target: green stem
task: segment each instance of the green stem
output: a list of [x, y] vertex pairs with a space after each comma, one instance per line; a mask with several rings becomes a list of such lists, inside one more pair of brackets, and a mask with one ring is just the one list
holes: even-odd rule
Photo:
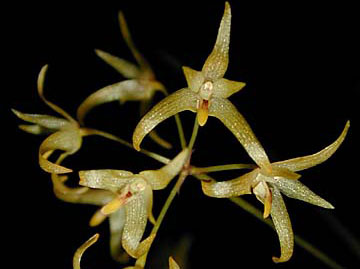
[[175, 116], [175, 119], [177, 127], [178, 132], [181, 145], [182, 149], [186, 148], [186, 141], [183, 129], [182, 123], [179, 115], [177, 113]]
[[230, 170], [243, 169], [253, 169], [257, 167], [255, 164], [229, 164], [225, 165], [221, 165], [205, 167], [194, 167], [194, 165], [191, 169], [191, 174], [197, 174], [214, 172]]
[[188, 146], [190, 153], [191, 154], [192, 149], [194, 145], [197, 135], [199, 127], [198, 120], [197, 122], [197, 118], [196, 116], [194, 123], [192, 135]]
[[[81, 128], [82, 131], [84, 136], [95, 135], [101, 136], [108, 139], [118, 142], [123, 145], [129, 148], [134, 149], [132, 144], [116, 136], [106, 132], [94, 129], [88, 128]], [[141, 149], [140, 152], [164, 164], [168, 164], [170, 161], [169, 159], [156, 153], [149, 151], [145, 149]]]

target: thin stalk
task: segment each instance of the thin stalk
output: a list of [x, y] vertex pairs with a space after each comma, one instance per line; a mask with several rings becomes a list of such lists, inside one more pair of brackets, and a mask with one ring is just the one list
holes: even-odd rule
[[194, 123], [192, 135], [188, 146], [190, 152], [191, 152], [195, 142], [197, 135], [199, 127], [198, 121], [196, 116]]
[[[102, 131], [94, 129], [88, 128], [81, 128], [83, 135], [97, 135], [118, 142], [123, 145], [129, 148], [134, 149], [132, 144], [129, 142], [109, 133]], [[145, 149], [141, 149], [140, 152], [164, 164], [166, 164], [170, 162], [171, 161], [167, 158], [156, 153], [149, 151]]]
[[186, 148], [186, 141], [183, 129], [182, 123], [179, 115], [177, 113], [175, 116], [175, 119], [177, 127], [179, 137], [182, 149]]
[[197, 174], [214, 172], [230, 170], [243, 169], [255, 169], [257, 166], [254, 164], [229, 164], [225, 165], [221, 165], [205, 167], [194, 167], [194, 165], [191, 169], [191, 174]]

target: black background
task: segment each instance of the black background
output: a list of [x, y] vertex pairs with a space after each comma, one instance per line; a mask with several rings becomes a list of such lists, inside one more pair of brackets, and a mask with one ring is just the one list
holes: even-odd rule
[[[74, 115], [77, 107], [84, 98], [97, 89], [124, 79], [95, 56], [93, 49], [98, 48], [132, 61], [132, 56], [121, 37], [117, 22], [117, 11], [123, 9], [135, 43], [151, 63], [158, 77], [172, 92], [187, 85], [180, 68], [184, 65], [200, 70], [214, 43], [224, 6], [223, 1], [189, 3], [182, 1], [170, 1], [166, 3], [131, 1], [108, 2], [104, 1], [77, 6], [60, 2], [50, 4], [25, 6], [21, 4], [4, 9], [3, 24], [3, 80], [1, 112], [6, 123], [2, 126], [3, 146], [7, 157], [3, 164], [3, 218], [6, 251], [13, 267], [28, 266], [59, 268], [71, 268], [72, 256], [76, 248], [97, 231], [101, 234], [99, 242], [85, 253], [82, 268], [120, 268], [110, 257], [108, 247], [108, 228], [106, 222], [94, 230], [86, 225], [96, 207], [68, 204], [57, 200], [53, 195], [49, 176], [37, 166], [37, 150], [43, 138], [23, 133], [15, 127], [21, 122], [8, 110], [12, 107], [24, 112], [50, 114], [54, 113], [41, 102], [36, 93], [37, 74], [44, 64], [49, 64], [45, 90], [46, 97]], [[225, 78], [246, 82], [247, 86], [230, 99], [247, 119], [273, 162], [313, 153], [332, 143], [338, 137], [347, 119], [352, 120], [349, 134], [337, 153], [325, 163], [302, 173], [302, 182], [335, 206], [333, 211], [323, 210], [299, 201], [285, 199], [295, 232], [307, 239], [345, 267], [356, 268], [359, 263], [359, 247], [356, 255], [346, 238], [345, 232], [351, 232], [350, 238], [359, 240], [358, 200], [359, 196], [358, 153], [359, 122], [357, 117], [360, 83], [358, 30], [360, 23], [353, 5], [308, 2], [267, 4], [258, 2], [230, 1], [232, 9], [232, 23], [229, 68]], [[293, 259], [279, 266], [272, 263], [271, 256], [279, 254], [279, 245], [276, 234], [262, 223], [227, 200], [213, 199], [204, 196], [196, 179], [188, 178], [167, 214], [149, 257], [149, 268], [167, 268], [167, 256], [182, 254], [176, 246], [181, 243], [189, 245], [186, 268], [286, 268], [327, 268], [296, 245]], [[87, 138], [79, 152], [67, 160], [66, 165], [76, 170], [109, 168], [137, 171], [158, 168], [159, 164], [120, 145], [98, 138]], [[206, 126], [200, 129], [192, 163], [201, 166], [251, 161], [233, 135], [216, 119], [210, 118]], [[138, 103], [128, 103], [120, 107], [117, 102], [96, 108], [87, 118], [87, 125], [111, 132], [129, 140], [138, 120]], [[142, 146], [168, 156], [174, 156], [179, 148], [174, 120], [170, 119], [158, 126], [158, 132], [176, 145], [174, 150], [167, 152], [145, 139]], [[154, 212], [156, 217], [169, 190], [155, 192]], [[195, 114], [185, 111], [181, 115], [189, 138]], [[237, 176], [240, 172], [213, 174], [220, 179], [227, 179]], [[246, 199], [261, 208], [255, 198], [251, 196]], [[77, 181], [75, 173], [72, 180]]]

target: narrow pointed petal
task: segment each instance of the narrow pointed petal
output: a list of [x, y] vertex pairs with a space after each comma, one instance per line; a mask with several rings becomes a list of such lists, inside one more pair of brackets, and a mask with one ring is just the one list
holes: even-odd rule
[[126, 217], [125, 212], [125, 208], [121, 208], [121, 209], [115, 212], [109, 216], [110, 234], [110, 251], [112, 256], [116, 261], [123, 262], [128, 261], [129, 257], [122, 248], [122, 240], [121, 240], [125, 223]]
[[201, 181], [202, 189], [205, 195], [212, 197], [219, 198], [227, 198], [234, 197], [246, 194], [251, 194], [252, 187], [255, 183], [257, 171], [253, 171], [234, 179], [226, 181], [218, 182], [211, 182]]
[[41, 126], [37, 125], [20, 125], [17, 127], [23, 131], [33, 134], [38, 135], [45, 134], [49, 134], [50, 130]]
[[301, 176], [301, 175], [292, 171], [288, 169], [283, 167], [275, 166], [273, 164], [272, 169], [272, 177], [280, 177], [289, 179], [294, 180], [298, 180]]
[[49, 101], [44, 97], [43, 93], [45, 76], [48, 68], [48, 65], [44, 65], [46, 66], [43, 66], [39, 74], [37, 84], [38, 93], [40, 97], [48, 106], [61, 115], [68, 120], [74, 123], [76, 122], [69, 114], [58, 106]]
[[77, 249], [74, 255], [73, 260], [73, 269], [81, 269], [80, 264], [83, 253], [92, 245], [98, 240], [99, 236], [98, 232], [97, 234], [94, 235]]
[[158, 190], [166, 188], [166, 187], [169, 183], [181, 170], [187, 160], [189, 153], [189, 152], [188, 148], [186, 148], [180, 152], [177, 156], [166, 165], [161, 168], [162, 169], [156, 170], [149, 170], [140, 172], [140, 176], [141, 174], [151, 186], [152, 190]]
[[47, 159], [52, 152], [56, 150], [61, 150], [65, 152], [69, 155], [74, 153], [80, 149], [82, 141], [79, 128], [75, 127], [71, 128], [67, 128], [54, 133], [45, 139], [40, 146], [39, 151], [39, 163], [41, 168], [45, 171], [51, 173], [59, 174], [72, 172], [72, 170], [57, 164], [51, 162], [47, 160]]
[[150, 98], [151, 91], [143, 84], [136, 80], [126, 80], [105, 87], [95, 92], [89, 96], [82, 102], [77, 111], [77, 118], [82, 125], [85, 117], [88, 112], [95, 107], [102, 104], [114, 101], [119, 101], [123, 102], [130, 101], [137, 101], [146, 99]]
[[246, 84], [243, 82], [238, 82], [222, 78], [215, 81], [214, 82], [214, 89], [213, 96], [216, 97], [227, 98], [244, 88]]
[[187, 88], [179, 90], [168, 96], [155, 105], [140, 121], [137, 126], [133, 134], [133, 145], [136, 150], [140, 151], [140, 145], [144, 137], [156, 127], [160, 123], [170, 117], [178, 113], [183, 111], [188, 110], [195, 112], [197, 110], [197, 106], [198, 96]]
[[179, 265], [178, 265], [174, 259], [170, 256], [169, 259], [169, 269], [180, 269]]
[[276, 263], [288, 261], [291, 257], [293, 252], [294, 244], [294, 237], [290, 220], [286, 207], [280, 192], [276, 187], [271, 189], [273, 198], [272, 199], [272, 203], [271, 216], [280, 241], [281, 254], [279, 258], [277, 257], [273, 257], [273, 261]]
[[134, 44], [134, 43], [131, 36], [125, 19], [124, 14], [120, 11], [118, 14], [119, 23], [121, 32], [124, 39], [126, 43], [131, 51], [133, 55], [143, 72], [146, 72], [150, 74], [148, 75], [153, 75], [151, 69], [150, 65], [140, 52], [138, 50]]
[[[23, 120], [28, 122], [33, 123], [42, 127], [53, 130], [58, 130], [65, 127], [70, 125], [69, 121], [65, 119], [52, 116], [48, 115], [36, 114], [31, 114], [23, 113], [12, 108], [12, 112], [19, 118]], [[34, 128], [36, 127], [32, 127], [34, 131], [35, 131]], [[29, 130], [27, 126], [26, 128], [28, 130]]]
[[134, 174], [128, 171], [122, 170], [117, 170], [104, 169], [100, 170], [93, 170], [79, 171], [80, 182], [79, 183], [80, 185], [92, 188], [108, 190], [115, 191], [121, 188], [130, 182], [134, 178]]
[[126, 78], [131, 79], [137, 78], [139, 76], [140, 72], [139, 68], [135, 65], [131, 63], [130, 62], [106, 52], [98, 49], [96, 49], [95, 52], [97, 55], [99, 57], [104, 61], [111, 66], [116, 70], [123, 76]]
[[226, 71], [228, 66], [229, 56], [228, 57], [230, 38], [231, 16], [231, 11], [230, 6], [227, 1], [225, 4], [225, 9], [224, 14], [221, 21], [215, 45], [211, 53], [208, 57], [202, 69], [204, 73], [206, 78], [213, 80], [215, 80], [223, 77]]
[[123, 233], [122, 242], [124, 248], [129, 255], [135, 258], [137, 258], [144, 254], [147, 250], [146, 248], [151, 246], [152, 239], [144, 240], [144, 242], [140, 243], [142, 237], [144, 233], [147, 221], [148, 215], [148, 209], [149, 199], [146, 195], [142, 195], [142, 193], [139, 193], [130, 198], [125, 207], [126, 213], [126, 219]]
[[322, 150], [314, 154], [296, 158], [274, 163], [272, 164], [274, 165], [287, 168], [293, 171], [299, 171], [310, 168], [324, 162], [334, 154], [340, 146], [344, 140], [347, 134], [348, 130], [350, 126], [350, 121], [347, 122], [340, 136], [333, 143]]
[[304, 201], [311, 204], [319, 206], [324, 208], [333, 209], [334, 207], [328, 202], [319, 196], [317, 195], [299, 181], [296, 181], [289, 179], [279, 177], [276, 180], [273, 184], [277, 186], [281, 191], [283, 193], [288, 197]]
[[205, 79], [203, 73], [195, 70], [189, 67], [185, 66], [183, 66], [183, 71], [189, 88], [193, 91], [197, 93], [204, 82]]
[[268, 158], [263, 148], [248, 124], [244, 117], [240, 114], [236, 108], [229, 100], [221, 98], [212, 98], [212, 101], [209, 107], [209, 115], [218, 118], [235, 136], [245, 149], [249, 155], [255, 162], [259, 167], [263, 168], [267, 171], [272, 171], [271, 166]]

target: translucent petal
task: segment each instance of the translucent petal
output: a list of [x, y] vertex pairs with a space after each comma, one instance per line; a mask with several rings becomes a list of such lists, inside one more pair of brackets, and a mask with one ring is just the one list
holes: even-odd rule
[[213, 96], [216, 97], [227, 98], [231, 96], [233, 94], [241, 90], [246, 85], [244, 82], [240, 82], [229, 80], [222, 78], [215, 81], [214, 80], [214, 85]]
[[138, 50], [134, 44], [129, 31], [125, 18], [121, 10], [118, 14], [119, 23], [121, 32], [124, 39], [132, 53], [137, 62], [142, 70], [142, 72], [147, 73], [150, 77], [153, 76], [149, 63], [147, 61]]
[[121, 240], [125, 223], [126, 217], [125, 212], [125, 208], [120, 209], [109, 216], [110, 232], [110, 250], [111, 254], [115, 261], [124, 262], [128, 259], [128, 256], [124, 251], [121, 244], [122, 240]]
[[169, 269], [180, 269], [179, 265], [178, 265], [174, 259], [170, 256], [169, 259]]
[[102, 104], [114, 101], [119, 101], [123, 102], [128, 101], [137, 101], [151, 98], [152, 91], [145, 85], [141, 83], [137, 80], [127, 80], [125, 81], [119, 82], [105, 87], [95, 92], [86, 98], [81, 104], [78, 109], [77, 113], [77, 117], [79, 122], [83, 123], [84, 118], [89, 111], [95, 107]]
[[142, 195], [142, 193], [137, 193], [139, 194], [133, 196], [127, 203], [125, 207], [126, 213], [126, 219], [123, 233], [122, 242], [124, 248], [129, 255], [135, 258], [137, 258], [144, 254], [150, 246], [152, 241], [154, 237], [148, 238], [140, 243], [140, 241], [143, 236], [145, 229], [147, 221], [148, 215], [148, 205], [150, 201], [150, 197], [146, 195]]
[[65, 127], [70, 125], [69, 121], [65, 119], [52, 116], [48, 115], [34, 114], [29, 114], [23, 113], [12, 108], [12, 112], [19, 118], [25, 121], [30, 122], [45, 128], [54, 130], [58, 130]]
[[103, 189], [112, 191], [116, 191], [124, 186], [134, 179], [135, 175], [129, 171], [121, 170], [117, 170], [103, 169], [101, 170], [93, 170], [79, 171], [80, 182], [79, 183], [80, 185], [85, 186], [92, 188]]
[[234, 197], [246, 194], [251, 194], [251, 189], [256, 182], [256, 178], [257, 172], [256, 170], [248, 173], [237, 178], [231, 180], [219, 182], [211, 182], [201, 181], [202, 189], [205, 195], [212, 197], [221, 198], [225, 198]]
[[240, 114], [236, 108], [231, 102], [226, 99], [213, 97], [211, 102], [209, 106], [209, 115], [217, 118], [232, 132], [242, 145], [250, 156], [255, 162], [259, 167], [263, 168], [268, 171], [271, 171], [271, 166], [268, 158], [263, 148], [248, 124], [244, 117]]
[[80, 262], [83, 254], [86, 250], [88, 248], [92, 245], [98, 240], [99, 236], [98, 232], [97, 234], [94, 235], [77, 249], [74, 255], [73, 260], [73, 268], [76, 269], [80, 269]]
[[228, 66], [229, 57], [228, 57], [230, 38], [231, 16], [231, 11], [230, 6], [227, 1], [225, 4], [225, 9], [224, 14], [221, 21], [215, 45], [211, 53], [208, 57], [202, 69], [206, 78], [214, 81], [224, 76]]
[[289, 216], [284, 202], [280, 192], [276, 187], [271, 189], [272, 193], [272, 203], [271, 216], [280, 241], [281, 253], [280, 257], [273, 257], [273, 261], [277, 263], [284, 262], [288, 261], [291, 257], [293, 252], [294, 244], [294, 238], [291, 224]]
[[151, 131], [160, 123], [170, 117], [178, 113], [183, 111], [188, 110], [195, 112], [197, 108], [198, 95], [193, 92], [187, 88], [179, 90], [168, 96], [155, 105], [140, 121], [137, 126], [133, 134], [133, 145], [136, 150], [140, 150], [140, 145], [144, 137]]
[[116, 56], [111, 55], [111, 54], [101, 50], [97, 49], [95, 51], [97, 55], [98, 56], [104, 61], [111, 66], [126, 78], [131, 79], [136, 78], [139, 76], [140, 72], [139, 68], [135, 65], [127, 61]]
[[333, 155], [345, 139], [347, 133], [350, 126], [350, 121], [347, 122], [340, 136], [333, 143], [322, 150], [314, 154], [296, 158], [291, 159], [279, 162], [273, 163], [273, 165], [287, 168], [293, 171], [300, 171], [317, 165], [325, 161]]
[[43, 88], [45, 77], [48, 67], [48, 65], [44, 65], [46, 66], [43, 66], [39, 74], [37, 83], [38, 93], [41, 99], [50, 107], [55, 111], [61, 115], [65, 118], [74, 123], [76, 122], [69, 114], [58, 106], [49, 101], [44, 97], [43, 92]]
[[203, 73], [195, 70], [189, 67], [185, 66], [183, 66], [183, 71], [189, 88], [193, 91], [197, 93], [204, 82], [205, 79]]
[[187, 160], [189, 152], [190, 151], [186, 148], [186, 149], [182, 150], [177, 156], [166, 165], [161, 168], [162, 169], [156, 170], [149, 170], [140, 172], [140, 176], [141, 174], [147, 181], [151, 186], [152, 190], [157, 190], [164, 189], [169, 183], [181, 170]]
[[296, 180], [300, 178], [301, 176], [301, 175], [290, 170], [286, 168], [282, 167], [280, 167], [272, 165], [272, 174], [271, 172], [272, 177], [281, 177], [293, 180]]
[[22, 130], [29, 133], [37, 135], [44, 134], [49, 134], [49, 129], [43, 127], [38, 125], [20, 125], [17, 127]]
[[276, 180], [273, 184], [277, 186], [280, 190], [283, 193], [287, 196], [291, 198], [298, 199], [306, 202], [312, 204], [322, 207], [332, 209], [334, 208], [331, 204], [319, 196], [317, 195], [299, 181], [296, 181], [289, 179], [279, 177]]
[[72, 170], [57, 164], [51, 162], [47, 160], [47, 159], [52, 152], [56, 150], [60, 150], [64, 151], [68, 154], [72, 154], [79, 150], [81, 146], [82, 141], [82, 137], [81, 137], [79, 128], [75, 127], [70, 127], [72, 128], [67, 128], [54, 133], [45, 139], [40, 146], [39, 151], [39, 163], [41, 168], [47, 172], [59, 174], [72, 172]]

